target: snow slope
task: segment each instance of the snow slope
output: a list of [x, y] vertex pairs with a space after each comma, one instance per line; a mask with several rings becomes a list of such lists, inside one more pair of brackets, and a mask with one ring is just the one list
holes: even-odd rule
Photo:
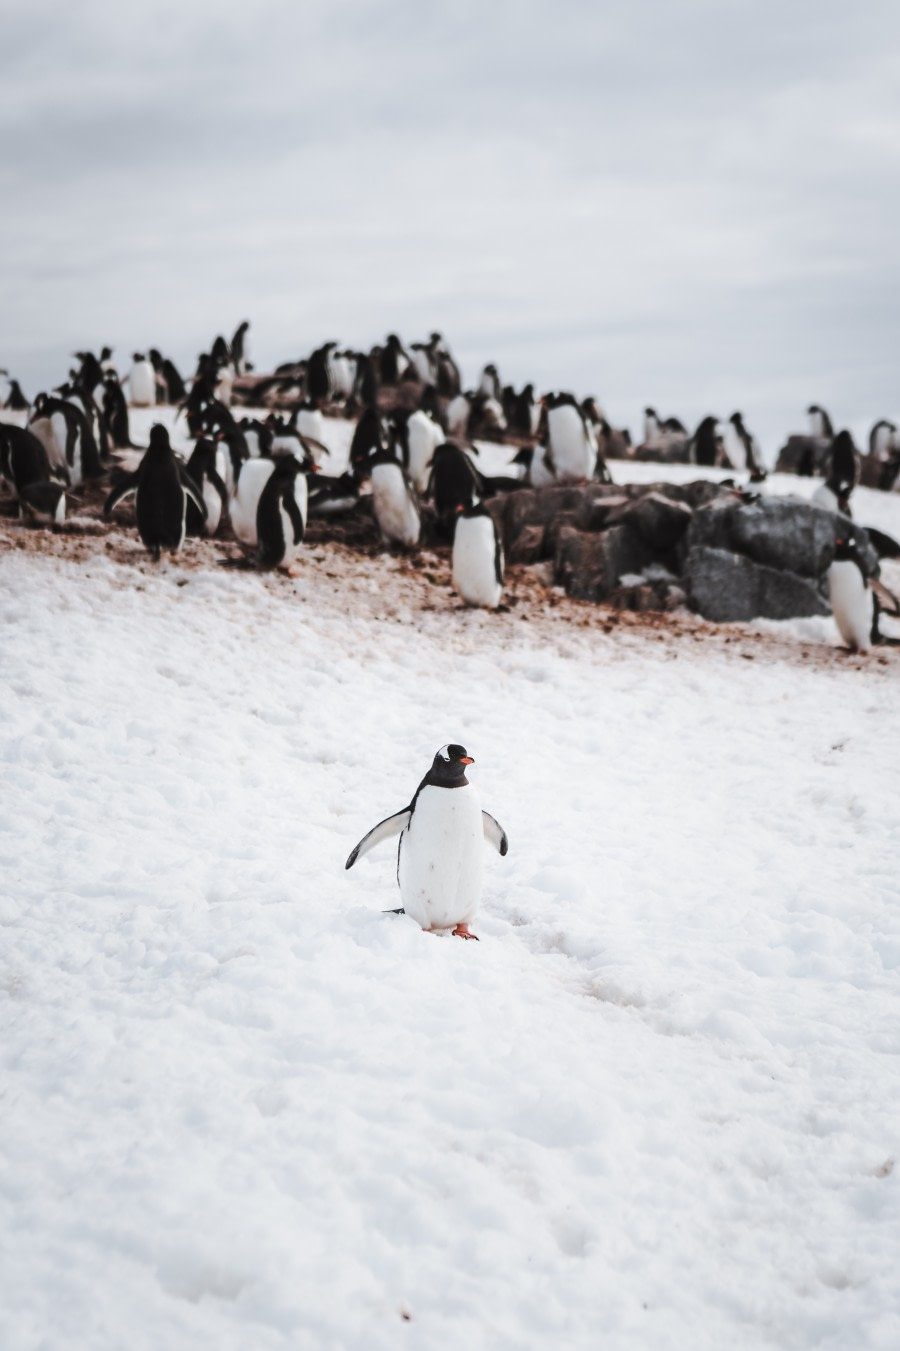
[[[387, 607], [384, 568], [348, 593], [308, 554], [295, 581], [92, 558], [87, 564], [10, 552], [0, 557], [0, 992], [0, 1272], [0, 1345], [7, 1351], [129, 1351], [553, 1347], [648, 1351], [802, 1347], [891, 1351], [899, 1344], [900, 1151], [897, 663], [839, 657], [811, 665], [752, 657], [745, 645], [707, 647], [651, 630], [543, 629], [505, 616]], [[434, 937], [384, 910], [399, 903], [390, 844], [344, 873], [345, 855], [370, 825], [405, 804], [438, 745], [452, 739], [469, 747], [482, 800], [510, 833], [509, 857], [488, 853], [479, 945]]]

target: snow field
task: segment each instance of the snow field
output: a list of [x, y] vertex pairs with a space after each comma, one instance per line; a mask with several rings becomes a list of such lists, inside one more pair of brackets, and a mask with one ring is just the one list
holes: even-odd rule
[[[273, 593], [259, 576], [129, 568], [8, 555], [0, 560], [2, 798], [0, 836], [3, 1083], [0, 1343], [6, 1348], [428, 1348], [894, 1348], [898, 1342], [898, 984], [896, 682], [893, 668], [802, 669], [644, 639], [630, 644], [574, 629], [551, 647], [488, 614], [413, 615], [390, 622], [344, 612], [340, 593], [315, 597], [306, 575]], [[404, 806], [440, 743], [466, 744], [481, 799], [511, 836], [506, 860], [488, 850], [480, 945], [433, 937], [383, 910], [399, 904], [390, 842], [344, 873], [347, 852], [377, 819]]]

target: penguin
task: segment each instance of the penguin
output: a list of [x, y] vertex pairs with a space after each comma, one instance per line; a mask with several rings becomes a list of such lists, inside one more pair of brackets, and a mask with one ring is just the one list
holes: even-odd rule
[[850, 432], [843, 429], [834, 439], [831, 449], [828, 477], [813, 493], [810, 500], [815, 505], [852, 517], [850, 497], [857, 480], [858, 472], [858, 464], [856, 451]]
[[291, 419], [291, 425], [297, 429], [304, 437], [313, 438], [321, 445], [324, 441], [325, 422], [321, 411], [312, 401], [304, 401], [295, 409]]
[[483, 367], [479, 383], [478, 390], [487, 399], [491, 399], [502, 403], [502, 387], [497, 368], [492, 362]]
[[80, 367], [76, 377], [76, 382], [92, 393], [102, 381], [104, 373], [102, 365], [92, 352], [76, 352], [75, 356], [80, 362]]
[[17, 497], [21, 497], [23, 490], [31, 485], [49, 483], [51, 478], [51, 464], [44, 445], [30, 430], [0, 421], [0, 478], [8, 484]]
[[446, 442], [435, 449], [428, 491], [433, 501], [439, 525], [447, 536], [453, 529], [458, 512], [476, 503], [484, 495], [479, 474], [469, 457], [462, 448], [453, 442]]
[[108, 496], [104, 504], [103, 515], [108, 518], [115, 506], [133, 492], [139, 535], [155, 561], [159, 561], [161, 550], [165, 548], [174, 552], [180, 549], [185, 537], [187, 500], [191, 497], [205, 520], [207, 510], [203, 495], [170, 445], [168, 429], [157, 422], [151, 429], [149, 446], [135, 472], [124, 477]]
[[497, 610], [503, 593], [504, 559], [502, 546], [493, 516], [480, 501], [461, 510], [457, 517], [452, 553], [452, 579], [454, 587], [466, 605]]
[[309, 515], [315, 517], [331, 517], [349, 513], [359, 504], [359, 489], [352, 473], [347, 472], [337, 477], [317, 475], [309, 487]]
[[887, 462], [894, 451], [898, 448], [896, 423], [883, 419], [874, 424], [869, 434], [869, 456], [877, 462], [882, 463]]
[[428, 346], [423, 343], [412, 343], [410, 347], [412, 365], [420, 381], [426, 386], [434, 386], [436, 382], [436, 370], [432, 360], [432, 355]]
[[237, 426], [237, 430], [243, 439], [249, 457], [254, 458], [261, 456], [271, 456], [274, 434], [272, 426], [257, 419], [243, 418]]
[[272, 472], [263, 486], [257, 506], [256, 530], [258, 543], [256, 556], [259, 566], [266, 568], [288, 567], [295, 557], [305, 534], [308, 503], [308, 486], [303, 466], [293, 456], [280, 456], [274, 462]]
[[713, 467], [720, 463], [721, 455], [721, 440], [717, 433], [717, 418], [710, 415], [704, 418], [698, 426], [691, 443], [692, 449], [691, 459], [699, 466]]
[[199, 489], [206, 507], [205, 518], [191, 498], [187, 503], [186, 530], [188, 535], [201, 535], [214, 536], [217, 532], [228, 503], [227, 488], [218, 471], [220, 450], [215, 441], [208, 438], [200, 438], [197, 442], [187, 463], [187, 473]]
[[396, 543], [406, 548], [412, 548], [418, 545], [421, 532], [421, 516], [414, 488], [406, 472], [394, 453], [385, 449], [379, 452], [369, 461], [374, 512], [383, 540], [387, 544]]
[[459, 393], [449, 402], [446, 412], [447, 432], [450, 437], [465, 437], [468, 433], [470, 419], [472, 412], [472, 396], [467, 394]]
[[423, 388], [419, 404], [419, 409], [441, 428], [443, 434], [446, 435], [447, 427], [446, 418], [441, 400], [434, 385], [430, 385]]
[[113, 449], [126, 449], [134, 447], [130, 437], [129, 419], [127, 402], [115, 372], [106, 370], [103, 377], [103, 387], [102, 406], [104, 419], [106, 423]]
[[587, 481], [593, 476], [597, 454], [597, 444], [581, 410], [570, 393], [549, 394], [546, 399], [547, 417], [547, 448], [552, 458], [555, 479], [559, 483]]
[[249, 346], [247, 339], [247, 334], [250, 324], [246, 320], [241, 322], [235, 331], [230, 345], [231, 359], [237, 374], [244, 374], [249, 368], [247, 360]]
[[336, 344], [332, 342], [324, 345], [314, 351], [308, 361], [305, 380], [307, 397], [314, 405], [330, 400], [332, 391], [332, 384], [329, 366], [329, 352]]
[[157, 402], [173, 405], [180, 403], [184, 399], [186, 392], [185, 383], [173, 362], [168, 358], [164, 358], [158, 349], [151, 348], [148, 355], [156, 374]]
[[239, 542], [249, 549], [257, 549], [259, 543], [257, 529], [257, 512], [262, 493], [275, 468], [276, 460], [262, 457], [243, 461], [239, 466], [229, 500], [229, 515], [233, 531]]
[[740, 412], [734, 412], [728, 420], [733, 427], [738, 441], [744, 452], [746, 469], [750, 472], [750, 483], [761, 483], [766, 479], [767, 473], [760, 460], [758, 444], [755, 439], [745, 426]]
[[813, 438], [829, 440], [833, 439], [834, 435], [833, 425], [828, 414], [821, 406], [814, 404], [808, 407], [807, 412], [810, 419], [810, 434]]
[[215, 436], [218, 452], [216, 468], [230, 496], [233, 492], [240, 470], [245, 461], [251, 458], [249, 446], [249, 438], [241, 427], [234, 425], [215, 432]]
[[77, 486], [86, 478], [99, 476], [102, 472], [96, 441], [84, 412], [72, 402], [51, 397], [42, 393], [36, 397], [28, 429], [43, 443], [53, 469], [61, 474], [69, 486]]
[[429, 341], [429, 347], [436, 370], [436, 382], [438, 395], [449, 400], [459, 394], [461, 389], [461, 374], [458, 365], [453, 357], [445, 340], [439, 332], [432, 332]]
[[346, 351], [331, 353], [329, 359], [329, 371], [334, 398], [346, 400], [351, 397], [355, 383], [356, 365], [353, 353]]
[[368, 405], [362, 413], [355, 428], [349, 452], [350, 469], [357, 483], [362, 482], [369, 475], [369, 466], [373, 457], [378, 451], [386, 448], [388, 443], [388, 431], [386, 421], [375, 405]]
[[9, 377], [9, 388], [3, 406], [10, 411], [25, 412], [30, 408], [29, 402], [21, 389], [18, 381]]
[[857, 541], [851, 536], [844, 536], [835, 540], [835, 553], [827, 573], [829, 595], [834, 618], [841, 637], [850, 649], [866, 652], [878, 631], [875, 598], [858, 552]]
[[654, 408], [647, 406], [644, 411], [645, 418], [644, 427], [644, 441], [648, 446], [687, 438], [687, 429], [681, 421], [674, 417], [660, 419]]
[[466, 768], [475, 762], [461, 744], [447, 744], [436, 753], [431, 767], [420, 783], [408, 807], [379, 823], [353, 848], [345, 864], [346, 870], [383, 840], [400, 835], [397, 874], [404, 911], [427, 932], [448, 932], [465, 939], [476, 939], [470, 928], [481, 899], [483, 867], [483, 844], [486, 839], [504, 857], [508, 851], [507, 833], [489, 813], [482, 811], [474, 788], [466, 777]]
[[135, 407], [147, 407], [154, 406], [156, 402], [156, 375], [151, 361], [142, 353], [134, 353], [132, 359], [133, 363], [127, 378], [129, 389], [129, 403]]
[[443, 429], [420, 409], [411, 413], [406, 421], [406, 443], [408, 456], [407, 467], [414, 486], [420, 494], [426, 492], [435, 450], [445, 441]]
[[36, 481], [28, 484], [19, 490], [19, 519], [30, 524], [51, 526], [62, 524], [65, 519], [66, 503], [65, 488], [60, 484], [50, 481]]
[[380, 354], [380, 382], [387, 385], [396, 385], [406, 372], [410, 364], [409, 359], [399, 339], [396, 334], [390, 334]]
[[480, 434], [494, 437], [507, 429], [507, 422], [501, 401], [478, 390], [471, 401], [471, 408], [468, 421], [469, 436]]
[[356, 358], [355, 376], [352, 397], [356, 402], [364, 407], [372, 407], [377, 404], [378, 394], [378, 375], [375, 364], [369, 355], [357, 353]]

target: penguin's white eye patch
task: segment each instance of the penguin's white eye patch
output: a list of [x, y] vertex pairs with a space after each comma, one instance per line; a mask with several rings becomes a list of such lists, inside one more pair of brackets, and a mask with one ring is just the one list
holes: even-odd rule
[[450, 761], [449, 744], [448, 744], [439, 749], [438, 754], [444, 761], [448, 762]]

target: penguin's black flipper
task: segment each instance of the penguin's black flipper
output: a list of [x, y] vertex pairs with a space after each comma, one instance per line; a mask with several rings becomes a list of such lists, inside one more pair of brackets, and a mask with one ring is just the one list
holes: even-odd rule
[[124, 477], [122, 481], [110, 492], [103, 506], [103, 516], [108, 517], [116, 505], [138, 489], [139, 474], [135, 472]]
[[483, 831], [485, 839], [495, 847], [501, 856], [506, 856], [509, 847], [507, 835], [495, 818], [485, 811], [482, 811]]
[[303, 517], [292, 491], [284, 493], [282, 501], [293, 527], [294, 545], [299, 544], [304, 536], [304, 524]]
[[879, 580], [874, 578], [869, 581], [879, 610], [894, 617], [900, 618], [900, 600]]
[[184, 466], [179, 463], [178, 468], [180, 481], [185, 492], [194, 502], [201, 512], [202, 520], [206, 522], [208, 515], [208, 510], [201, 490]]
[[863, 527], [873, 547], [880, 558], [900, 558], [900, 544], [887, 534], [872, 527]]
[[407, 807], [401, 811], [382, 821], [366, 834], [351, 852], [345, 864], [345, 869], [349, 869], [362, 856], [367, 853], [379, 843], [384, 840], [399, 834], [408, 824], [411, 814], [411, 808]]
[[[890, 599], [894, 606], [898, 606], [897, 598], [879, 583], [874, 583], [873, 588], [873, 617], [870, 638], [872, 646], [891, 646], [900, 647], [900, 638], [883, 634], [880, 630], [879, 618], [884, 609], [880, 600], [879, 591], [886, 594]], [[894, 615], [900, 615], [900, 608], [892, 608], [887, 611]]]
[[226, 486], [218, 474], [214, 469], [207, 473], [207, 479], [218, 494], [221, 500], [223, 512], [227, 511], [228, 505], [228, 494]]

